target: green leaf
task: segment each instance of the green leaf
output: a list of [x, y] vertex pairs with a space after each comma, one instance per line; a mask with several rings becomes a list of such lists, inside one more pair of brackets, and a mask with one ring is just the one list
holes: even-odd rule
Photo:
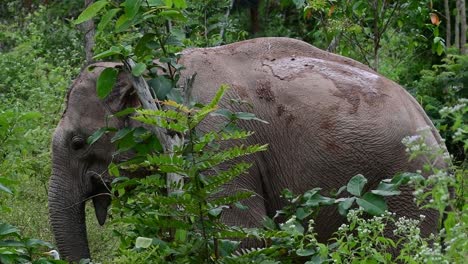
[[127, 108], [114, 114], [111, 116], [118, 117], [123, 117], [136, 112], [136, 108]]
[[116, 83], [118, 74], [118, 70], [114, 68], [107, 68], [103, 70], [98, 78], [97, 83], [97, 94], [100, 99], [103, 99], [109, 95], [112, 90], [115, 83]]
[[239, 201], [237, 202], [235, 202], [234, 205], [237, 208], [241, 210], [247, 210], [249, 207], [245, 205], [244, 205]]
[[187, 7], [187, 5], [185, 0], [173, 0], [173, 5], [174, 3], [175, 8], [182, 9], [188, 8]]
[[28, 112], [21, 115], [21, 117], [22, 120], [30, 120], [37, 119], [42, 117], [42, 114], [38, 112]]
[[141, 58], [146, 55], [148, 55], [150, 54], [152, 50], [147, 44], [155, 40], [156, 34], [152, 33], [148, 33], [141, 37], [140, 39], [136, 45], [134, 51], [136, 56]]
[[121, 9], [120, 8], [116, 8], [114, 9], [108, 10], [102, 17], [97, 27], [98, 31], [100, 31], [102, 32], [112, 19]]
[[235, 114], [234, 112], [234, 117], [238, 119], [247, 120], [253, 120], [263, 122], [261, 123], [270, 124], [267, 121], [260, 119], [255, 116], [255, 114], [246, 112], [236, 112]]
[[271, 230], [275, 230], [277, 229], [276, 222], [275, 224], [274, 220], [267, 216], [264, 216], [262, 223], [263, 227], [265, 227], [267, 229]]
[[234, 241], [226, 239], [221, 239], [217, 241], [219, 244], [219, 252], [222, 257], [231, 256], [229, 255], [233, 254], [238, 247], [240, 245], [241, 241]]
[[148, 81], [148, 85], [153, 89], [156, 94], [157, 98], [160, 100], [165, 100], [166, 98], [173, 88], [172, 81], [167, 78], [163, 76], [158, 76]]
[[113, 143], [119, 140], [120, 140], [126, 136], [133, 131], [133, 128], [126, 127], [124, 128], [119, 130], [114, 136], [111, 140], [111, 143]]
[[5, 186], [0, 183], [0, 191], [7, 192], [5, 193], [13, 194], [11, 190]]
[[398, 195], [402, 192], [398, 190], [398, 186], [396, 184], [381, 182], [377, 187], [375, 190], [371, 190], [372, 193], [377, 195], [384, 196], [391, 196]]
[[140, 62], [136, 64], [132, 69], [132, 74], [137, 77], [144, 73], [144, 72], [146, 69], [146, 64]]
[[138, 237], [136, 238], [135, 247], [138, 248], [149, 248], [151, 245], [153, 240], [150, 238], [142, 237]]
[[302, 220], [309, 216], [312, 212], [312, 210], [307, 210], [307, 212], [304, 208], [300, 207], [296, 210], [295, 216], [296, 214], [297, 219]]
[[317, 193], [308, 198], [306, 202], [304, 204], [305, 206], [316, 207], [320, 205], [330, 205], [334, 203], [335, 201], [335, 199], [327, 197], [325, 197]]
[[363, 208], [365, 212], [375, 216], [382, 215], [387, 209], [387, 205], [383, 197], [378, 195], [373, 194], [369, 192], [367, 192], [361, 197], [363, 198], [357, 198], [356, 202], [359, 206]]
[[187, 238], [187, 230], [183, 229], [177, 229], [174, 236], [175, 240], [179, 242], [185, 242]]
[[97, 60], [101, 59], [115, 55], [120, 54], [120, 55], [122, 54], [122, 50], [121, 48], [116, 46], [112, 46], [110, 49], [98, 54], [93, 57], [93, 59]]
[[108, 130], [108, 128], [106, 127], [102, 128], [101, 128], [93, 133], [92, 135], [88, 137], [87, 142], [90, 145], [94, 144], [94, 143], [102, 137]]
[[120, 175], [120, 173], [118, 167], [115, 163], [111, 162], [108, 167], [109, 174], [114, 177], [119, 177]]
[[367, 182], [367, 180], [363, 175], [359, 174], [350, 179], [350, 180], [347, 185], [347, 191], [351, 194], [357, 196], [361, 196], [363, 188]]
[[304, 256], [302, 257], [309, 256], [310, 256], [316, 253], [315, 249], [309, 248], [311, 249], [300, 249], [296, 250], [296, 254], [299, 256]]
[[4, 223], [0, 223], [0, 238], [9, 235], [19, 236], [19, 230], [15, 227], [9, 224]]
[[32, 247], [43, 246], [49, 248], [53, 248], [53, 246], [52, 244], [42, 240], [38, 239], [28, 239], [25, 243], [26, 246], [28, 247]]
[[92, 18], [97, 15], [98, 12], [108, 4], [108, 1], [106, 0], [100, 0], [102, 1], [98, 1], [88, 6], [78, 17], [74, 22], [75, 25], [79, 24], [88, 20]]
[[224, 206], [218, 206], [220, 207], [216, 207], [209, 210], [208, 213], [213, 216], [216, 217], [220, 215], [222, 211]]
[[338, 201], [338, 210], [340, 214], [341, 215], [346, 216], [349, 209], [353, 204], [356, 199], [355, 197], [350, 197], [348, 198], [341, 198], [336, 200], [337, 203]]
[[187, 19], [180, 11], [174, 10], [167, 10], [160, 12], [158, 15], [162, 17], [177, 20], [182, 21], [186, 21]]
[[124, 4], [125, 8], [125, 12], [128, 19], [133, 19], [138, 12], [139, 9], [142, 3], [142, 0], [126, 0]]

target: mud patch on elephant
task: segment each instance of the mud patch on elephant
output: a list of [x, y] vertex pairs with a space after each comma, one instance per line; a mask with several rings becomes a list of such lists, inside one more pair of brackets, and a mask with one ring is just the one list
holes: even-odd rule
[[275, 96], [271, 89], [271, 82], [268, 80], [258, 80], [256, 86], [256, 92], [259, 98], [262, 99], [263, 99], [269, 102], [274, 102], [275, 100]]
[[297, 118], [292, 114], [291, 113], [287, 115], [286, 120], [287, 125], [289, 125]]
[[286, 111], [286, 107], [282, 104], [281, 104], [277, 106], [277, 116], [279, 117], [283, 115]]
[[342, 149], [338, 144], [334, 142], [328, 142], [330, 141], [326, 142], [326, 149], [332, 152], [340, 152]]
[[336, 125], [336, 121], [334, 119], [330, 118], [326, 118], [320, 123], [320, 127], [321, 129], [330, 130], [334, 129]]
[[240, 98], [246, 100], [244, 99], [249, 99], [249, 95], [246, 88], [243, 86], [235, 84], [232, 84], [231, 87], [236, 91]]

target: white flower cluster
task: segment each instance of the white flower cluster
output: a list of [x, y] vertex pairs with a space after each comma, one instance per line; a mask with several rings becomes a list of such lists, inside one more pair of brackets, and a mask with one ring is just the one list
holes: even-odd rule
[[446, 106], [442, 108], [439, 112], [442, 116], [448, 115], [459, 111], [467, 107], [468, 103], [468, 99], [466, 98], [462, 98], [458, 100], [458, 104], [455, 105], [451, 107]]
[[444, 258], [444, 254], [442, 252], [442, 248], [440, 244], [436, 242], [434, 242], [432, 246], [433, 247], [431, 247], [426, 244], [421, 245], [419, 248], [420, 250], [416, 251], [414, 256], [414, 260], [420, 263], [434, 263], [449, 264], [450, 262]]
[[427, 149], [427, 145], [426, 144], [423, 136], [419, 135], [415, 135], [411, 136], [403, 137], [402, 142], [406, 147], [406, 152], [408, 153], [412, 153], [425, 150]]
[[398, 219], [395, 223], [396, 229], [392, 232], [396, 235], [398, 235], [404, 237], [411, 237], [411, 239], [416, 239], [417, 241], [420, 237], [420, 230], [419, 225], [421, 221], [421, 220], [414, 219], [408, 218], [404, 216], [399, 218]]
[[459, 137], [462, 137], [463, 134], [468, 133], [468, 131], [466, 131], [462, 128], [458, 128], [455, 132], [452, 137], [454, 138], [452, 139], [455, 139]]

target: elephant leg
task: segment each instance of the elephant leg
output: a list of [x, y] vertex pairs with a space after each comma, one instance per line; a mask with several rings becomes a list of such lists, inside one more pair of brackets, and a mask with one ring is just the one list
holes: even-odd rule
[[[228, 209], [224, 209], [220, 220], [225, 224], [231, 226], [236, 226], [248, 228], [253, 228], [262, 227], [264, 219], [267, 214], [265, 199], [263, 194], [262, 183], [256, 172], [255, 165], [250, 170], [249, 174], [243, 175], [240, 176], [224, 186], [221, 196], [226, 196], [233, 195], [238, 192], [248, 191], [253, 192], [253, 196], [240, 202], [240, 203], [248, 208], [239, 208], [233, 204]], [[265, 246], [263, 242], [256, 239], [249, 239], [243, 239], [240, 248], [247, 248], [260, 247]]]
[[[261, 227], [266, 213], [265, 205], [262, 197], [256, 196], [243, 200], [241, 203], [247, 207], [247, 209], [240, 209], [235, 206], [232, 206], [228, 209], [224, 210], [221, 219], [224, 224], [231, 226], [236, 226], [248, 228], [254, 228]], [[261, 247], [265, 246], [263, 241], [258, 240], [253, 238], [244, 239], [241, 243], [240, 248], [254, 248]]]

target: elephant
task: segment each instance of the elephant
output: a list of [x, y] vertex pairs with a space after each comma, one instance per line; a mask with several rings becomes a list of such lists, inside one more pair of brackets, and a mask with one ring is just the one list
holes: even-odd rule
[[[248, 143], [270, 144], [268, 151], [249, 156], [248, 161], [253, 164], [248, 173], [234, 180], [225, 187], [226, 192], [242, 188], [253, 191], [256, 195], [243, 202], [250, 210], [228, 209], [222, 213], [222, 220], [227, 224], [258, 228], [265, 216], [272, 216], [286, 204], [279, 194], [286, 188], [295, 193], [302, 193], [317, 186], [326, 192], [344, 186], [356, 173], [367, 176], [369, 188], [375, 188], [380, 181], [401, 172], [414, 172], [423, 166], [422, 158], [409, 161], [402, 138], [419, 134], [421, 127], [427, 127], [430, 132], [424, 137], [428, 146], [444, 146], [441, 137], [419, 104], [404, 88], [360, 63], [348, 58], [326, 52], [299, 40], [284, 38], [259, 38], [218, 47], [188, 49], [182, 52], [179, 64], [186, 66], [181, 75], [190, 76], [196, 73], [193, 85], [193, 95], [201, 102], [208, 102], [223, 83], [231, 87], [222, 102], [222, 106], [237, 112], [245, 107], [228, 103], [230, 98], [249, 102], [255, 115], [270, 124], [247, 121], [241, 124], [246, 130], [255, 131]], [[52, 228], [60, 254], [71, 261], [90, 257], [85, 224], [85, 201], [92, 199], [98, 221], [102, 225], [106, 220], [110, 199], [106, 185], [111, 179], [106, 168], [113, 158], [114, 148], [110, 142], [111, 134], [106, 134], [92, 145], [88, 145], [86, 139], [105, 124], [116, 127], [137, 126], [137, 122], [131, 119], [106, 118], [109, 114], [140, 105], [127, 73], [121, 72], [111, 94], [103, 101], [96, 96], [96, 81], [101, 71], [108, 67], [118, 67], [122, 65], [115, 62], [99, 62], [92, 65], [94, 70], [84, 69], [68, 90], [65, 110], [54, 132], [52, 143], [52, 172], [49, 189], [49, 211]], [[321, 210], [315, 222], [319, 240], [326, 241], [344, 221], [335, 207], [327, 207]], [[413, 202], [411, 190], [405, 188], [401, 195], [388, 199], [389, 210], [400, 216], [419, 218], [421, 212]], [[423, 236], [436, 231], [438, 216], [435, 211], [423, 211], [426, 216], [421, 225]], [[206, 121], [201, 129], [209, 130], [213, 125]], [[98, 175], [103, 175], [104, 183]]]

